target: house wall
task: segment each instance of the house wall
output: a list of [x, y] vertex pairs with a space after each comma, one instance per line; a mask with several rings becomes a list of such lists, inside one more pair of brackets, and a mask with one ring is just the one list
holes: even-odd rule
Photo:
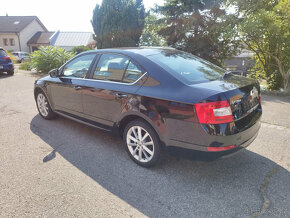
[[38, 31], [47, 31], [35, 20], [34, 20], [20, 32], [20, 37], [21, 51], [27, 52], [31, 52], [29, 46], [28, 47], [27, 43], [32, 36]]
[[[0, 47], [1, 47], [9, 51], [18, 51], [20, 50], [19, 46], [18, 35], [17, 37], [16, 33], [0, 33]], [[14, 39], [15, 44], [14, 45], [14, 46], [10, 44], [10, 39]], [[4, 39], [7, 39], [8, 41], [8, 46], [5, 46], [4, 43]]]

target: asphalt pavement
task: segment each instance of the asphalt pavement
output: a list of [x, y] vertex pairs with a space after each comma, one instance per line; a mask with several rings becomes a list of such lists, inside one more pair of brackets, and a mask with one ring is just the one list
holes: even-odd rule
[[149, 169], [143, 168], [133, 163], [127, 155], [120, 139], [102, 131], [75, 122], [65, 118], [48, 121], [41, 118], [38, 114], [33, 96], [33, 85], [36, 78], [30, 74], [18, 73], [11, 77], [0, 74], [0, 217], [160, 217], [290, 217], [290, 100], [285, 98], [262, 96], [263, 115], [261, 128], [257, 139], [245, 150], [231, 157], [210, 162], [206, 162], [191, 158], [166, 153], [162, 161], [158, 166]]

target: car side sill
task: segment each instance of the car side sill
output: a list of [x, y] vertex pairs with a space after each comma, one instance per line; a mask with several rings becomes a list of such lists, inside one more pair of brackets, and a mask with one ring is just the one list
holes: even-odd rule
[[83, 124], [96, 128], [100, 129], [105, 131], [112, 132], [113, 129], [111, 127], [103, 125], [104, 124], [99, 123], [89, 120], [86, 119], [72, 114], [61, 111], [55, 110], [54, 112], [60, 115], [61, 116], [68, 118]]

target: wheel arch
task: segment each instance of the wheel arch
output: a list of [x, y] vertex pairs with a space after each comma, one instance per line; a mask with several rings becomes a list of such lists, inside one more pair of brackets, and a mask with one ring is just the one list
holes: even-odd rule
[[34, 92], [34, 96], [35, 100], [36, 98], [37, 93], [42, 92], [44, 92], [45, 93], [43, 89], [38, 86], [39, 87], [35, 87]]
[[133, 113], [131, 114], [127, 114], [122, 117], [118, 123], [118, 132], [121, 137], [123, 137], [123, 132], [125, 128], [128, 123], [134, 120], [141, 120], [151, 126], [155, 132], [162, 143], [164, 143], [164, 139], [160, 133], [158, 129], [155, 125], [152, 120], [149, 119], [149, 118], [142, 114], [143, 115]]
[[36, 101], [37, 93], [42, 92], [46, 95], [47, 99], [49, 104], [53, 111], [53, 103], [51, 98], [50, 100], [50, 97], [47, 92], [42, 86], [38, 85], [36, 85], [34, 89], [34, 97]]

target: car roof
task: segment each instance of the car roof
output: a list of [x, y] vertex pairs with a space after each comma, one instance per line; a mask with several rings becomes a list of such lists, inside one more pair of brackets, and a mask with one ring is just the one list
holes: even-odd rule
[[21, 53], [25, 54], [29, 52], [25, 52], [17, 51], [12, 53]]
[[120, 47], [122, 48], [117, 48], [101, 49], [97, 49], [92, 51], [88, 51], [85, 53], [95, 53], [93, 52], [101, 53], [105, 52], [111, 53], [109, 52], [116, 53], [125, 54], [129, 54], [133, 55], [134, 54], [138, 54], [144, 56], [148, 56], [161, 53], [162, 52], [179, 52], [179, 51], [173, 48], [167, 47]]

